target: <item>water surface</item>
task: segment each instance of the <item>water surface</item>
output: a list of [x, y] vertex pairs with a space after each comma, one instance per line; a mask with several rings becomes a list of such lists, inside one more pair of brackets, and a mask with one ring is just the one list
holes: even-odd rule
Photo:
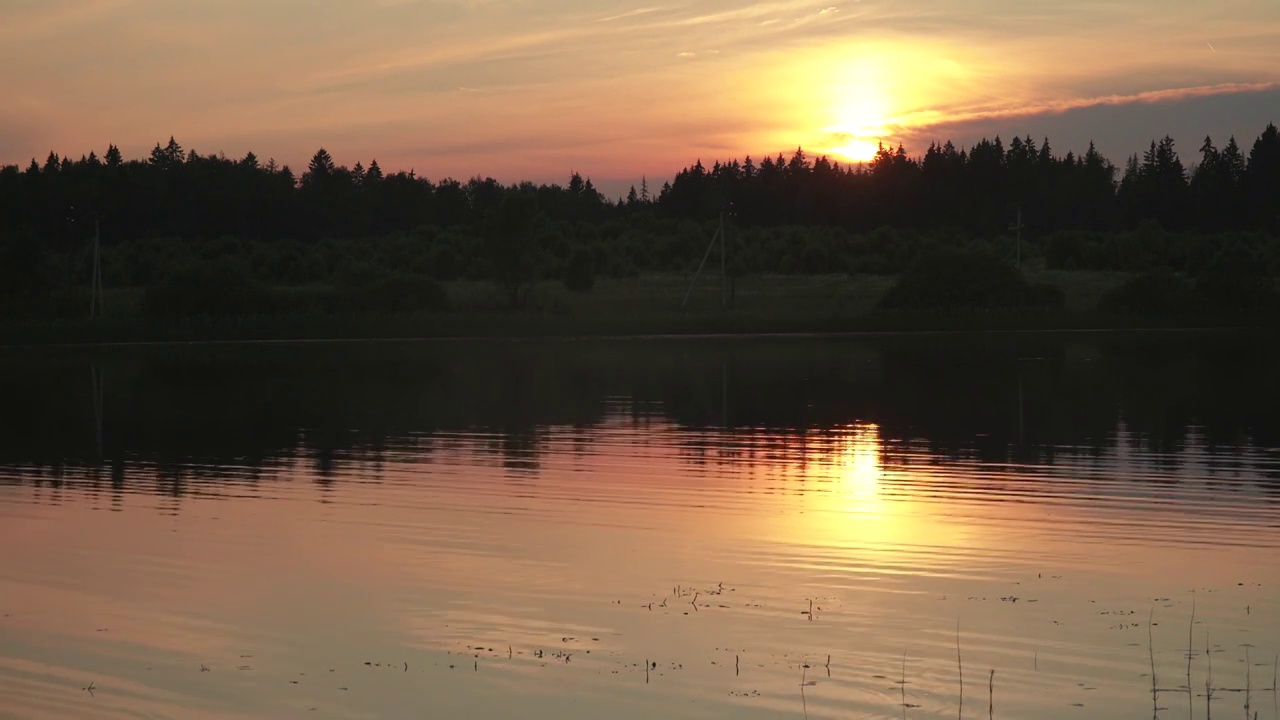
[[0, 718], [835, 717], [1175, 718], [1278, 714], [1274, 681], [1280, 638], [1280, 460], [1274, 349], [1250, 336], [936, 336], [915, 338], [565, 342], [126, 349], [11, 353], [0, 359], [6, 397], [0, 462]]

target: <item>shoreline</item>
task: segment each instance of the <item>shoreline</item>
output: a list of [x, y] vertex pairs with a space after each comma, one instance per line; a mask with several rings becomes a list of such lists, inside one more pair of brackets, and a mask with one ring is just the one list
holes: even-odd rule
[[998, 325], [987, 327], [914, 328], [843, 330], [795, 330], [583, 333], [575, 332], [472, 334], [362, 335], [279, 337], [210, 337], [188, 339], [90, 340], [8, 341], [0, 338], [0, 352], [16, 352], [38, 350], [88, 350], [142, 348], [339, 345], [396, 345], [461, 343], [602, 342], [624, 342], [794, 340], [912, 337], [1044, 335], [1188, 335], [1253, 333], [1263, 336], [1275, 335], [1276, 329], [1263, 324], [1197, 324], [1183, 325], [1146, 324], [1127, 326], [1112, 325], [1015, 327]]

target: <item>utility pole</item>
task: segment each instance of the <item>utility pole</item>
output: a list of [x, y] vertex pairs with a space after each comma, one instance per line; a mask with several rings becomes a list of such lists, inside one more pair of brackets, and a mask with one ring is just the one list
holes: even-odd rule
[[727, 270], [727, 233], [725, 225], [725, 215], [722, 210], [719, 217], [719, 224], [708, 246], [682, 301], [681, 307], [687, 306], [694, 286], [699, 278], [712, 251], [718, 242], [720, 249], [721, 271], [722, 307], [728, 307], [730, 303], [730, 281]]
[[1020, 204], [1017, 208], [1017, 219], [1016, 224], [1008, 229], [1016, 230], [1016, 243], [1015, 247], [1016, 257], [1016, 266], [1020, 269], [1021, 265], [1020, 258], [1021, 232], [1023, 228], [1022, 217], [1022, 210]]
[[681, 306], [686, 307], [693, 289], [716, 243], [721, 235], [722, 226], [716, 231], [707, 247], [703, 257], [687, 290]]
[[720, 238], [721, 252], [722, 292], [722, 307], [727, 307], [729, 290], [728, 286], [727, 265], [727, 240], [724, 223], [724, 214], [722, 210], [720, 216], [720, 220], [718, 233]]
[[95, 319], [101, 316], [103, 309], [102, 295], [103, 291], [101, 272], [100, 247], [100, 236], [99, 221], [95, 220], [95, 234], [94, 238], [91, 285], [91, 299], [90, 318]]

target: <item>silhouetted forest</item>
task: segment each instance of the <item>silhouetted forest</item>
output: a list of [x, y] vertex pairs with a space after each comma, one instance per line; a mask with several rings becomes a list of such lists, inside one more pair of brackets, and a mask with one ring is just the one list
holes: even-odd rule
[[[730, 274], [901, 274], [922, 256], [947, 248], [986, 247], [1008, 257], [1012, 224], [1021, 219], [1026, 255], [1049, 268], [1143, 272], [1166, 270], [1192, 281], [1214, 263], [1244, 270], [1265, 295], [1280, 265], [1280, 132], [1272, 123], [1244, 150], [1232, 137], [1220, 148], [1206, 137], [1188, 168], [1168, 136], [1118, 166], [1091, 147], [1082, 154], [1055, 152], [1048, 139], [983, 140], [969, 149], [934, 143], [921, 156], [883, 147], [871, 163], [852, 167], [808, 154], [695, 163], [655, 190], [645, 183], [614, 202], [575, 172], [566, 185], [502, 184], [491, 178], [429, 180], [412, 172], [385, 172], [375, 160], [346, 167], [321, 148], [300, 172], [250, 153], [241, 159], [200, 153], [172, 138], [143, 159], [126, 160], [115, 146], [74, 159], [52, 153], [42, 162], [0, 168], [0, 317], [35, 318], [83, 315], [90, 283], [92, 237], [100, 229], [104, 285], [148, 289], [140, 310], [148, 316], [245, 315], [285, 308], [291, 312], [393, 312], [444, 309], [449, 301], [437, 283], [461, 278], [493, 281], [514, 307], [537, 279], [560, 279], [570, 291], [589, 292], [596, 276], [632, 276], [645, 271], [687, 272], [697, 265], [723, 211], [730, 227]], [[285, 297], [268, 287], [320, 285], [330, 291]], [[1166, 282], [1160, 292], [1180, 293]]]

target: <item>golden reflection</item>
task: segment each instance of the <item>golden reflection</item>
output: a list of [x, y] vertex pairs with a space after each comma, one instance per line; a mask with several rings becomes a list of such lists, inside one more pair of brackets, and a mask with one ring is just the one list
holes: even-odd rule
[[945, 506], [928, 497], [933, 478], [900, 468], [886, 469], [886, 451], [895, 446], [884, 444], [879, 426], [867, 422], [845, 426], [800, 470], [801, 492], [793, 498], [795, 513], [788, 513], [777, 529], [784, 538], [810, 546], [849, 549], [876, 550], [869, 565], [879, 572], [919, 572], [931, 565], [940, 571], [946, 563], [945, 555], [921, 554], [921, 547], [952, 547], [981, 542], [973, 527], [952, 521]]
[[840, 450], [842, 486], [841, 490], [851, 509], [865, 509], [880, 504], [879, 487], [882, 470], [882, 463], [879, 428], [876, 424], [850, 425], [840, 439]]

